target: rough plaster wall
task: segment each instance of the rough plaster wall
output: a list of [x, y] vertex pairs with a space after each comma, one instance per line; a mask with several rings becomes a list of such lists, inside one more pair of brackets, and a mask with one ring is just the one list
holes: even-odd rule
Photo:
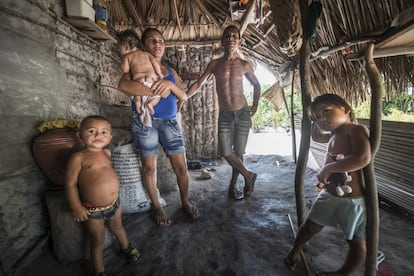
[[[78, 32], [63, 20], [64, 0], [2, 0], [0, 4], [0, 98], [0, 113], [2, 121], [0, 128], [3, 137], [0, 141], [0, 239], [0, 275], [10, 274], [15, 268], [19, 266], [24, 255], [32, 250], [34, 245], [48, 234], [49, 220], [45, 205], [44, 194], [49, 181], [39, 169], [32, 155], [31, 146], [34, 138], [40, 135], [36, 128], [43, 121], [59, 119], [79, 119], [91, 114], [101, 114], [108, 117], [115, 128], [129, 129], [130, 101], [128, 97], [116, 89], [118, 80], [120, 76], [119, 65], [120, 60], [113, 42], [99, 42], [92, 40]], [[177, 191], [176, 181], [167, 181], [175, 178], [168, 160], [163, 153], [158, 160], [158, 180], [160, 193]]]
[[119, 58], [114, 52], [114, 44], [98, 42], [76, 33], [69, 25], [54, 18], [55, 13], [59, 18], [63, 12], [62, 1], [45, 0], [41, 1], [31, 0], [16, 1], [9, 0], [0, 2], [0, 98], [0, 110], [1, 118], [0, 131], [3, 135], [0, 141], [0, 235], [0, 268], [3, 275], [13, 270], [20, 260], [36, 242], [47, 234], [48, 220], [45, 206], [44, 193], [48, 181], [38, 168], [32, 156], [31, 147], [32, 141], [39, 133], [36, 128], [40, 122], [62, 118], [79, 119], [87, 115], [98, 113], [108, 116], [115, 127], [129, 127], [130, 107], [121, 104], [129, 102], [129, 98], [115, 89], [119, 74]]
[[[184, 106], [182, 112], [182, 122], [183, 130], [186, 141], [186, 151], [188, 159], [218, 159], [217, 142], [217, 128], [218, 107], [214, 85], [214, 78], [210, 78], [200, 89], [198, 93], [193, 96]], [[211, 59], [212, 55], [212, 51], [211, 47], [202, 47], [198, 48], [168, 48], [166, 51], [166, 57], [168, 57], [168, 63], [177, 70], [178, 74], [183, 78], [183, 85], [186, 90], [204, 71]]]

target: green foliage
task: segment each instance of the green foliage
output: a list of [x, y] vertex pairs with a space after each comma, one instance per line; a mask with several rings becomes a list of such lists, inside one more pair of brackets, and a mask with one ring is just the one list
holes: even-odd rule
[[[409, 122], [414, 122], [414, 95], [409, 95], [408, 93], [404, 93], [397, 96], [395, 94], [388, 98], [383, 97], [383, 120]], [[275, 127], [280, 126], [290, 126], [290, 115], [285, 108], [284, 108], [278, 112], [275, 111], [272, 104], [268, 100], [261, 96], [259, 103], [259, 105], [256, 115], [252, 118], [253, 128], [255, 131], [259, 131], [267, 126]], [[353, 108], [356, 118], [362, 118], [369, 119], [370, 115], [370, 101], [366, 101]], [[294, 93], [293, 102], [293, 107], [294, 113], [302, 113], [302, 106], [300, 93]], [[291, 103], [290, 92], [286, 94], [286, 98], [289, 108]], [[264, 87], [263, 90], [264, 91], [269, 87]]]
[[356, 118], [361, 118], [368, 119], [370, 116], [370, 101], [366, 101], [355, 107], [353, 107], [353, 110]]
[[406, 93], [399, 95], [398, 96], [394, 94], [388, 100], [384, 98], [383, 101], [383, 112], [386, 116], [390, 114], [392, 110], [399, 110], [403, 113], [413, 113], [414, 111], [414, 95], [410, 95]]
[[252, 128], [254, 132], [259, 132], [260, 130], [263, 126], [263, 105], [261, 99], [259, 102], [258, 108], [255, 114], [252, 118]]
[[[276, 112], [272, 104], [265, 98], [261, 96], [259, 103], [258, 109], [255, 115], [252, 119], [252, 127], [255, 132], [259, 131], [265, 127], [290, 126], [290, 115], [284, 107], [278, 112]], [[293, 104], [295, 113], [302, 113], [302, 108], [300, 95], [295, 92]], [[290, 93], [286, 93], [286, 98], [288, 103], [290, 109]]]
[[389, 111], [388, 115], [383, 119], [391, 121], [408, 122], [414, 122], [414, 114], [411, 113], [411, 114], [404, 113], [404, 112], [395, 108], [391, 108]]
[[[414, 95], [410, 95], [405, 93], [398, 96], [392, 95], [389, 99], [383, 98], [383, 106], [382, 111], [384, 120], [396, 121], [407, 122], [414, 122]], [[363, 118], [368, 119], [370, 116], [370, 103], [371, 102], [367, 101], [354, 108], [354, 111], [357, 118]]]

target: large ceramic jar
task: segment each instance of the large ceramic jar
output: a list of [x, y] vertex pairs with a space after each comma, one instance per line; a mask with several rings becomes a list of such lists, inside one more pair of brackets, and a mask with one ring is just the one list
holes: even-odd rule
[[35, 139], [33, 145], [33, 153], [36, 161], [41, 169], [51, 181], [53, 185], [64, 186], [66, 165], [72, 153], [81, 149], [82, 149], [82, 144], [76, 135], [76, 130], [71, 128], [63, 128], [59, 129], [50, 129]]

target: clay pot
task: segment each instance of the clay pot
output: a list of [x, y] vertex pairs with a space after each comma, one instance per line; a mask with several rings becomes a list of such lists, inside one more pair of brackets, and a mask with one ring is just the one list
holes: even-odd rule
[[33, 145], [33, 153], [37, 163], [41, 169], [52, 182], [53, 185], [62, 186], [63, 188], [65, 181], [65, 172], [67, 163], [71, 154], [82, 149], [83, 145], [76, 135], [76, 130], [69, 128], [64, 128], [60, 129], [50, 129], [35, 139]]

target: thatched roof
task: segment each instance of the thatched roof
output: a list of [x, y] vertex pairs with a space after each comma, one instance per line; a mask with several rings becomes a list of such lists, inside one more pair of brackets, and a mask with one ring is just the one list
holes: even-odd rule
[[[366, 97], [369, 88], [364, 70], [363, 60], [359, 59], [367, 44], [367, 39], [376, 41], [378, 54], [385, 47], [388, 56], [374, 59], [385, 79], [387, 93], [395, 92], [399, 93], [414, 83], [414, 61], [413, 54], [414, 44], [413, 19], [404, 25], [409, 27], [398, 33], [402, 26], [391, 28], [391, 24], [398, 14], [414, 6], [414, 0], [340, 0], [336, 1], [321, 1], [323, 8], [317, 24], [316, 38], [311, 43], [311, 52], [320, 54], [311, 63], [312, 95], [331, 92], [345, 96], [354, 102]], [[243, 53], [255, 61], [263, 64], [278, 76], [281, 67], [289, 69], [288, 63], [294, 64], [298, 56], [288, 57], [280, 48], [280, 42], [277, 30], [285, 26], [275, 26], [271, 5], [278, 8], [282, 1], [274, 0], [263, 0], [260, 16], [252, 5], [252, 1], [208, 0], [102, 0], [106, 5], [110, 16], [109, 23], [117, 31], [133, 27], [140, 34], [145, 27], [156, 27], [162, 31], [169, 47], [193, 47], [208, 46], [219, 47], [223, 28], [230, 24], [235, 24], [241, 27], [244, 42]], [[398, 40], [385, 39], [394, 33]], [[397, 51], [412, 54], [406, 55], [396, 55]], [[406, 31], [406, 37], [401, 36]], [[407, 13], [412, 15], [414, 11]]]

